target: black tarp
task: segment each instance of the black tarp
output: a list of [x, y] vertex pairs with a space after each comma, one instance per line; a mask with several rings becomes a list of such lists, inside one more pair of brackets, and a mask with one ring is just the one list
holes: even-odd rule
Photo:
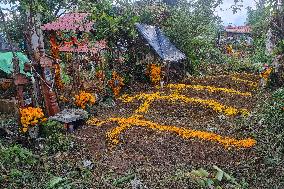
[[185, 54], [183, 53], [172, 44], [167, 36], [164, 35], [164, 34], [158, 27], [144, 24], [141, 24], [137, 23], [136, 26], [140, 34], [146, 39], [149, 44], [156, 52], [160, 57], [162, 60], [172, 62], [178, 62], [186, 58]]

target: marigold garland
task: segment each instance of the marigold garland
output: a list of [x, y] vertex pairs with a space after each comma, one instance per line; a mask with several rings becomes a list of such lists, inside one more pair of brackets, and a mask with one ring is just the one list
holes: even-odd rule
[[151, 129], [160, 131], [164, 131], [174, 133], [185, 139], [196, 138], [213, 142], [216, 142], [226, 147], [226, 148], [230, 147], [243, 148], [251, 148], [256, 144], [256, 140], [250, 138], [246, 139], [238, 140], [234, 138], [226, 137], [210, 132], [200, 131], [184, 128], [173, 126], [165, 126], [154, 123], [150, 121], [143, 120], [140, 115], [135, 115], [128, 118], [109, 118], [108, 120], [100, 122], [96, 119], [96, 122], [92, 125], [101, 126], [110, 122], [117, 122], [119, 126], [113, 129], [107, 133], [107, 138], [116, 146], [119, 142], [119, 135], [123, 132], [132, 127], [145, 127]]
[[[213, 142], [216, 142], [226, 147], [247, 148], [251, 148], [256, 144], [256, 140], [250, 138], [246, 139], [239, 140], [234, 138], [222, 136], [211, 132], [201, 131], [184, 128], [173, 126], [168, 126], [160, 125], [156, 123], [149, 121], [143, 119], [143, 115], [139, 114], [146, 113], [149, 109], [151, 104], [156, 100], [166, 100], [173, 103], [177, 101], [180, 101], [184, 103], [195, 103], [211, 108], [217, 112], [221, 112], [228, 116], [232, 116], [234, 115], [241, 114], [245, 116], [249, 115], [248, 109], [239, 109], [232, 107], [224, 105], [214, 100], [210, 99], [191, 98], [183, 95], [181, 95], [177, 92], [169, 95], [162, 96], [160, 92], [154, 93], [149, 93], [151, 94], [143, 93], [132, 96], [124, 95], [119, 99], [126, 103], [132, 102], [136, 100], [142, 100], [143, 102], [131, 117], [125, 118], [110, 118], [104, 121], [101, 121], [96, 118], [93, 118], [87, 121], [87, 125], [92, 125], [101, 126], [108, 123], [116, 122], [119, 126], [107, 132], [106, 136], [112, 143], [112, 144], [116, 145], [120, 142], [119, 139], [120, 134], [129, 129], [133, 127], [144, 127], [150, 129], [161, 131], [164, 131], [177, 134], [178, 135], [185, 139], [196, 138]], [[176, 89], [177, 91], [182, 89], [189, 88], [197, 90], [206, 90], [210, 92], [215, 92], [220, 91], [233, 94], [247, 96], [251, 96], [251, 93], [245, 93], [237, 91], [232, 89], [211, 87], [212, 86], [191, 85], [187, 85], [179, 84], [177, 85], [168, 85], [168, 88]], [[237, 81], [241, 82], [245, 82], [254, 86], [255, 83], [250, 81], [244, 80], [237, 78]]]
[[234, 94], [236, 95], [247, 96], [251, 96], [253, 95], [249, 92], [241, 92], [233, 89], [223, 88], [219, 88], [212, 86], [195, 85], [177, 84], [170, 84], [166, 86], [171, 89], [181, 90], [188, 89], [192, 89], [200, 91], [201, 90], [207, 90], [207, 91], [212, 93], [221, 91], [221, 92]]
[[118, 97], [122, 88], [124, 85], [124, 81], [122, 77], [121, 78], [115, 70], [112, 74], [112, 78], [109, 82], [109, 84], [116, 98], [117, 97]]
[[50, 37], [51, 50], [51, 54], [53, 58], [58, 59], [60, 58], [59, 51], [59, 45], [57, 43], [56, 39], [56, 35], [54, 32]]
[[238, 78], [233, 76], [234, 77], [231, 77], [233, 81], [237, 82], [238, 83], [244, 83], [251, 87], [256, 88], [258, 87], [258, 83], [251, 81], [243, 79]]
[[36, 126], [36, 125], [46, 121], [47, 120], [44, 115], [43, 110], [40, 108], [29, 107], [27, 108], [21, 108], [20, 111], [20, 120], [23, 127], [21, 129], [22, 132], [26, 133], [30, 127]]
[[137, 109], [135, 113], [144, 113], [148, 112], [151, 103], [155, 100], [166, 100], [172, 102], [181, 101], [185, 103], [195, 103], [206, 106], [213, 109], [215, 111], [219, 113], [223, 113], [228, 116], [234, 116], [238, 114], [243, 114], [241, 115], [247, 116], [249, 112], [245, 109], [238, 109], [230, 106], [226, 106], [214, 100], [210, 99], [191, 98], [176, 93], [174, 94], [163, 96], [158, 92], [157, 93], [149, 94], [139, 94], [135, 96], [129, 98], [126, 94], [119, 99], [123, 101], [124, 102], [131, 102], [135, 100], [136, 99], [140, 100], [145, 98], [145, 102]]
[[86, 109], [86, 106], [89, 105], [91, 106], [95, 104], [96, 100], [96, 98], [90, 93], [84, 92], [86, 91], [81, 91], [79, 95], [75, 95], [75, 105], [83, 109]]

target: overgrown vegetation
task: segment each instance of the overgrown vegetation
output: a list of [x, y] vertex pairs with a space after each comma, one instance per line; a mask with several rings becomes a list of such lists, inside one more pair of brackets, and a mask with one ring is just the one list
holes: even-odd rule
[[82, 147], [77, 144], [74, 144], [72, 136], [66, 134], [62, 125], [50, 120], [43, 127], [42, 138], [29, 141], [28, 146], [24, 147], [20, 144], [16, 144], [16, 141], [12, 140], [7, 143], [8, 139], [1, 140], [0, 147], [0, 170], [1, 174], [0, 181], [0, 186], [3, 188], [21, 188], [25, 187], [32, 188], [48, 188], [53, 189], [62, 187], [65, 188], [76, 188], [82, 186], [86, 187], [91, 184], [91, 169], [84, 165], [83, 159], [87, 157], [78, 158], [73, 155], [72, 154], [73, 160], [68, 159], [71, 153], [77, 150], [82, 152]]
[[[182, 187], [197, 188], [284, 188], [284, 88], [277, 88], [284, 83], [271, 87], [276, 77], [267, 77], [268, 85], [258, 89], [259, 79], [259, 70], [266, 64], [272, 65], [276, 57], [284, 54], [283, 10], [276, 5], [276, 1], [259, 0], [255, 9], [249, 8], [247, 22], [253, 29], [252, 35], [254, 40], [252, 47], [245, 47], [239, 44], [238, 49], [249, 51], [245, 57], [227, 54], [216, 42], [219, 34], [223, 29], [221, 18], [215, 15], [216, 10], [223, 2], [219, 0], [204, 0], [188, 1], [184, 0], [168, 1], [145, 0], [137, 1], [119, 1], [115, 3], [109, 0], [95, 1], [90, 0], [46, 1], [37, 0], [32, 10], [42, 13], [42, 23], [50, 22], [66, 11], [91, 12], [90, 19], [95, 23], [87, 39], [93, 43], [101, 40], [106, 43], [107, 48], [101, 53], [88, 57], [84, 55], [78, 69], [71, 66], [72, 57], [79, 54], [61, 54], [60, 58], [64, 66], [63, 83], [70, 86], [71, 93], [79, 89], [72, 87], [72, 75], [82, 67], [81, 74], [87, 78], [80, 84], [84, 87], [89, 85], [91, 89], [97, 87], [94, 93], [102, 93], [97, 96], [84, 91], [78, 96], [64, 96], [68, 87], [58, 92], [62, 92], [62, 108], [73, 107], [74, 99], [78, 107], [85, 109], [88, 102], [92, 107], [94, 118], [90, 119], [86, 126], [73, 133], [68, 133], [62, 124], [54, 121], [49, 121], [41, 125], [39, 138], [33, 139], [18, 131], [17, 119], [1, 118], [0, 137], [0, 188], [119, 188], [178, 188]], [[166, 84], [160, 89], [159, 85], [163, 78], [163, 63], [137, 32], [135, 26], [136, 22], [154, 25], [162, 29], [171, 40], [188, 57], [184, 62], [186, 76], [182, 84], [176, 84], [177, 88], [171, 91]], [[3, 11], [9, 14], [6, 29], [0, 24], [0, 31], [28, 52], [26, 41], [26, 14], [30, 1], [0, 0], [1, 3], [12, 3], [14, 7]], [[29, 127], [39, 122], [28, 114], [24, 121]], [[82, 40], [81, 32], [65, 33], [67, 40], [74, 35]], [[137, 95], [120, 97], [121, 89]], [[236, 0], [232, 8], [237, 12], [240, 1]], [[154, 54], [154, 58], [147, 62], [146, 57]], [[271, 36], [271, 49], [268, 49], [268, 40]], [[234, 146], [244, 146], [248, 148], [234, 149]], [[50, 47], [46, 45], [47, 53], [51, 53]], [[279, 64], [283, 66], [283, 60], [279, 60]], [[232, 114], [236, 117], [226, 117]], [[110, 138], [114, 144], [109, 144]], [[243, 111], [246, 115], [240, 116]], [[95, 84], [90, 82], [98, 80]], [[137, 104], [145, 100], [141, 105]]]

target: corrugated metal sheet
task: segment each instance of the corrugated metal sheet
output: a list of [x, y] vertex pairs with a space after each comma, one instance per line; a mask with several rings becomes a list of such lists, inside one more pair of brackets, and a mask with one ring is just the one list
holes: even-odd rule
[[136, 26], [139, 32], [147, 41], [160, 57], [161, 59], [165, 61], [176, 62], [180, 61], [186, 58], [185, 54], [183, 53], [172, 44], [167, 36], [165, 36], [163, 32], [157, 27], [149, 25], [136, 23]]

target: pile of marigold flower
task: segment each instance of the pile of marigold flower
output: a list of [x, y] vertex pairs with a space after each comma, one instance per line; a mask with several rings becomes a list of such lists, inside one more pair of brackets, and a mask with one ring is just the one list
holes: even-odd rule
[[78, 108], [79, 107], [83, 109], [87, 109], [86, 108], [87, 105], [91, 106], [95, 104], [96, 100], [96, 98], [90, 93], [84, 92], [86, 91], [81, 91], [79, 95], [75, 95], [75, 104]]
[[41, 108], [27, 107], [29, 108], [24, 108], [20, 109], [20, 120], [23, 127], [22, 127], [21, 131], [25, 133], [27, 132], [29, 128], [35, 126], [44, 122], [47, 120], [44, 115], [43, 110]]
[[118, 97], [123, 86], [124, 86], [124, 82], [122, 81], [124, 81], [122, 77], [121, 78], [115, 70], [112, 74], [112, 78], [109, 82], [109, 84], [116, 98], [117, 97]]

